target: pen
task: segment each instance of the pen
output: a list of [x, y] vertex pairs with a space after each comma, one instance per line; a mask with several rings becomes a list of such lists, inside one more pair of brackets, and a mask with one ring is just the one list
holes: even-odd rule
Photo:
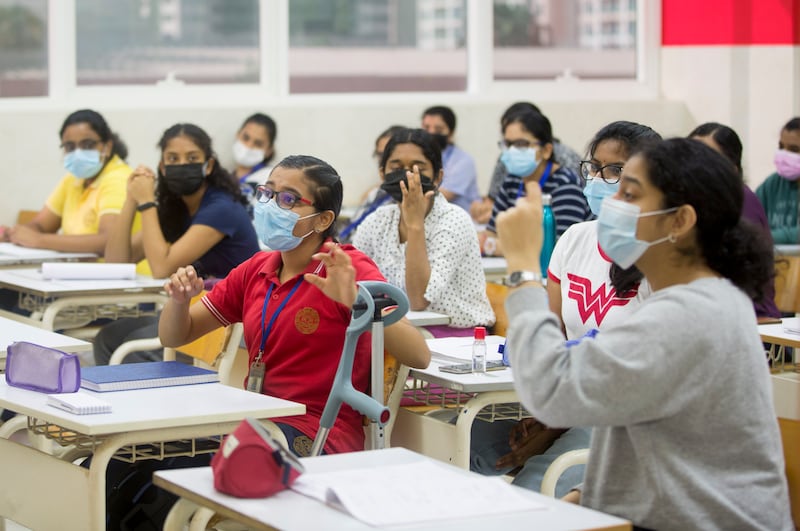
[[[322, 260], [321, 259], [318, 265], [313, 272], [313, 274], [318, 275], [321, 271], [324, 266], [324, 264]], [[330, 250], [328, 253], [328, 256], [332, 256], [335, 249], [339, 247], [338, 244], [334, 244], [334, 245]]]

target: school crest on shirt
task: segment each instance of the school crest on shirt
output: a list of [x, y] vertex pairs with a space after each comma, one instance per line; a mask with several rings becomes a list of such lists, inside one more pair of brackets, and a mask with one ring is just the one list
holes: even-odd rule
[[584, 325], [590, 317], [594, 316], [597, 326], [601, 325], [604, 318], [610, 309], [615, 306], [624, 306], [637, 296], [639, 285], [623, 293], [619, 298], [612, 287], [602, 284], [593, 292], [591, 279], [568, 273], [569, 288], [568, 297], [576, 301], [578, 312]]
[[318, 328], [320, 321], [319, 313], [314, 308], [308, 307], [304, 307], [298, 311], [295, 317], [295, 327], [300, 333], [308, 335], [314, 333]]

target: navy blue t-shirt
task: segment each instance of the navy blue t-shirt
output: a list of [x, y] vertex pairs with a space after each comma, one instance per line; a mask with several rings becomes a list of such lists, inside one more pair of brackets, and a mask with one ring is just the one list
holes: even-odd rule
[[201, 277], [206, 278], [212, 277], [224, 278], [231, 269], [248, 259], [259, 250], [258, 239], [251, 221], [244, 205], [236, 200], [228, 193], [220, 188], [209, 187], [204, 194], [199, 209], [190, 220], [187, 230], [192, 225], [206, 225], [224, 234], [223, 239], [210, 249], [193, 264]]

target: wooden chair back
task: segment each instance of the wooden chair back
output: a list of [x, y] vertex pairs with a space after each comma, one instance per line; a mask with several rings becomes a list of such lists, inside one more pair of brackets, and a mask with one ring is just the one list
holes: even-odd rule
[[508, 317], [504, 305], [505, 299], [509, 291], [508, 287], [498, 283], [492, 282], [486, 282], [486, 291], [492, 308], [495, 314], [496, 320], [493, 329], [493, 334], [498, 335], [505, 336], [508, 325]]
[[775, 259], [775, 299], [776, 305], [781, 312], [790, 313], [795, 313], [800, 312], [800, 256], [786, 256], [778, 255]]

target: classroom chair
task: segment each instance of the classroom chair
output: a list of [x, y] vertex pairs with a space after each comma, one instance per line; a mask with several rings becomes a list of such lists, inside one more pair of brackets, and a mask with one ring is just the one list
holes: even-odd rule
[[557, 483], [560, 477], [565, 471], [573, 466], [584, 464], [588, 463], [589, 453], [589, 448], [569, 451], [562, 454], [554, 460], [545, 472], [542, 480], [541, 489], [541, 493], [554, 498]]
[[505, 336], [508, 325], [508, 317], [504, 307], [505, 300], [509, 290], [507, 286], [494, 282], [486, 282], [486, 291], [488, 298], [496, 319], [491, 332], [495, 335]]
[[775, 302], [779, 310], [784, 313], [796, 313], [800, 312], [800, 256], [791, 256], [777, 255], [775, 258]]

